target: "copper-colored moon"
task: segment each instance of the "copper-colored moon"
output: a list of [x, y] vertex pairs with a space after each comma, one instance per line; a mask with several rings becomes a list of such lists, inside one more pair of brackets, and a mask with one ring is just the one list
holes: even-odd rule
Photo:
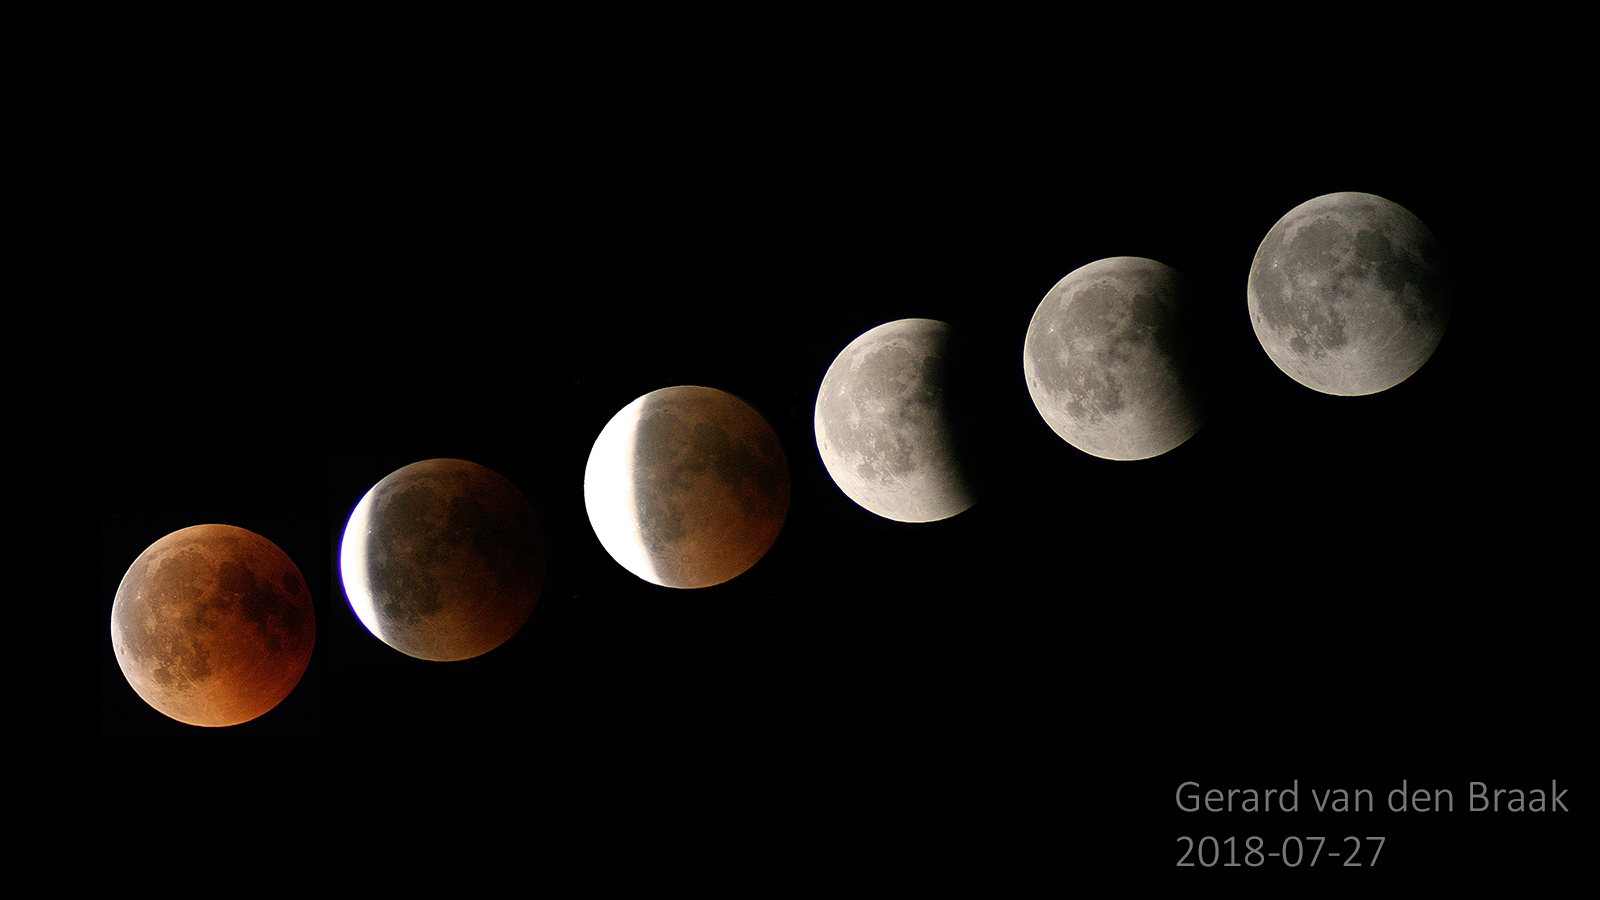
[[362, 624], [384, 643], [410, 656], [431, 661], [456, 661], [480, 656], [508, 641], [526, 622], [542, 590], [546, 564], [543, 534], [526, 498], [506, 477], [474, 462], [456, 459], [431, 459], [407, 465], [385, 477], [367, 492], [350, 516], [341, 541], [340, 571], [347, 598]]
[[315, 617], [310, 590], [295, 563], [268, 539], [247, 530], [229, 525], [207, 524], [181, 529], [158, 540], [137, 557], [122, 579], [113, 604], [110, 626], [113, 648], [123, 674], [138, 695], [158, 712], [186, 724], [214, 727], [234, 725], [253, 720], [277, 706], [298, 684], [309, 662], [315, 642]]
[[790, 487], [787, 457], [773, 428], [755, 409], [731, 394], [704, 386], [675, 386], [648, 393], [621, 409], [602, 430], [592, 449], [585, 471], [584, 496], [591, 524], [605, 549], [619, 564], [647, 582], [672, 588], [699, 588], [723, 583], [747, 571], [770, 549], [781, 529], [788, 510]]

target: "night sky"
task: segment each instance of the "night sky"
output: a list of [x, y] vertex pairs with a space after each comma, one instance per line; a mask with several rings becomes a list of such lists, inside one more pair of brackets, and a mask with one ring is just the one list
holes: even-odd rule
[[[897, 166], [892, 153], [782, 165], [673, 157], [628, 166], [629, 156], [511, 170], [511, 153], [455, 156], [452, 176], [408, 182], [415, 168], [375, 153], [376, 143], [348, 150], [363, 176], [337, 179], [311, 161], [265, 185], [216, 174], [211, 189], [160, 195], [171, 233], [117, 261], [149, 300], [115, 310], [113, 366], [82, 412], [98, 434], [90, 464], [99, 551], [83, 634], [101, 678], [92, 727], [112, 749], [150, 755], [150, 734], [200, 746], [279, 735], [316, 770], [394, 752], [523, 759], [516, 784], [534, 785], [541, 758], [684, 758], [702, 780], [784, 774], [785, 792], [871, 782], [874, 790], [1034, 797], [1057, 823], [1080, 811], [1138, 836], [1102, 850], [1133, 865], [1173, 866], [1175, 835], [1223, 832], [1173, 811], [1177, 783], [1240, 787], [1429, 786], [1533, 786], [1573, 772], [1578, 636], [1565, 623], [1575, 597], [1541, 577], [1539, 523], [1502, 512], [1523, 490], [1483, 438], [1479, 391], [1496, 331], [1473, 275], [1475, 210], [1455, 181], [1329, 173], [1299, 179], [942, 181], [939, 167]], [[1256, 245], [1280, 215], [1310, 197], [1342, 189], [1376, 193], [1409, 208], [1436, 233], [1457, 274], [1456, 311], [1434, 358], [1399, 387], [1371, 397], [1329, 397], [1299, 386], [1272, 366], [1249, 327], [1244, 283]], [[268, 536], [301, 566], [318, 603], [318, 646], [305, 679], [277, 710], [236, 728], [202, 732], [156, 715], [121, 680], [106, 629], [119, 577], [142, 549], [174, 529], [206, 521], [238, 525]], [[343, 522], [367, 488], [403, 464], [440, 456], [467, 458], [507, 476], [532, 502], [551, 551], [543, 596], [518, 636], [480, 659], [438, 664], [405, 657], [363, 631], [342, 594], [336, 556]], [[638, 395], [677, 383], [719, 387], [748, 401], [775, 427], [789, 457], [794, 499], [775, 547], [746, 574], [712, 589], [674, 590], [643, 583], [605, 556], [582, 507], [582, 466], [604, 422]], [[1094, 459], [1058, 439], [1033, 409], [1021, 376], [1021, 342], [1035, 307], [1058, 278], [1087, 262], [1113, 255], [1149, 256], [1191, 278], [1213, 411], [1198, 435], [1165, 456], [1130, 463]], [[911, 316], [943, 319], [973, 338], [986, 365], [967, 387], [986, 399], [988, 497], [955, 519], [925, 524], [890, 523], [856, 507], [827, 479], [809, 429], [816, 390], [835, 353], [875, 324]], [[1534, 839], [1466, 827], [1460, 812], [1386, 848], [1392, 866], [1442, 864], [1447, 827], [1527, 850]], [[1378, 819], [1373, 832], [1405, 835], [1415, 820]], [[1254, 820], [1223, 819], [1230, 834], [1263, 830]], [[1343, 835], [1344, 823], [1294, 825]]]

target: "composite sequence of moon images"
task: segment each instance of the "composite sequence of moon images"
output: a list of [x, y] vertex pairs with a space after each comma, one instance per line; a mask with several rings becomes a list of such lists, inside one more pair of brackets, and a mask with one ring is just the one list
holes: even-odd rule
[[[589, 435], [580, 486], [588, 533], [611, 563], [649, 585], [682, 590], [708, 589], [741, 578], [770, 554], [791, 515], [793, 465], [820, 465], [825, 489], [854, 515], [907, 524], [907, 533], [926, 534], [985, 501], [972, 447], [987, 440], [957, 399], [968, 373], [958, 362], [963, 326], [949, 317], [878, 320], [838, 346], [805, 410], [789, 414], [809, 426], [816, 454], [792, 457], [765, 410], [726, 390], [700, 385], [638, 386], [614, 401], [644, 390]], [[354, 506], [337, 510], [337, 589], [368, 638], [412, 659], [449, 664], [494, 653], [522, 630], [540, 601], [554, 547], [528, 498], [511, 479], [472, 460], [434, 457], [406, 464], [374, 483]], [[1288, 379], [1319, 394], [1358, 397], [1394, 389], [1424, 367], [1443, 339], [1452, 304], [1443, 254], [1432, 231], [1405, 207], [1373, 194], [1347, 192], [1313, 197], [1287, 211], [1263, 237], [1247, 270], [1229, 289], [1267, 359]], [[1119, 461], [1109, 469], [1149, 471], [1151, 458], [1178, 453], [1214, 419], [1210, 394], [1198, 386], [1211, 350], [1191, 323], [1198, 301], [1191, 276], [1161, 260], [1126, 254], [1063, 264], [1011, 345], [1012, 385], [1032, 401], [1028, 424], [1059, 452]], [[191, 726], [230, 727], [267, 715], [296, 688], [312, 657], [318, 631], [312, 592], [295, 563], [267, 537], [227, 524], [199, 524], [164, 535], [130, 563], [111, 603], [111, 650], [130, 688], [155, 712]]]

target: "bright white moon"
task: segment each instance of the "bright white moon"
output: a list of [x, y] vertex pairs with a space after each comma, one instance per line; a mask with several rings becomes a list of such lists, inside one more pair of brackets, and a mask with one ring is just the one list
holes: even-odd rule
[[1140, 460], [1162, 455], [1187, 441], [1199, 428], [1205, 415], [1194, 385], [1192, 333], [1185, 325], [1186, 289], [1177, 270], [1143, 257], [1113, 257], [1092, 262], [1069, 273], [1050, 289], [1036, 310], [1025, 337], [1023, 358], [1024, 376], [1036, 409], [1054, 432], [1074, 446], [1094, 456], [1115, 460]]
[[881, 324], [858, 336], [839, 353], [825, 374], [814, 407], [813, 426], [819, 454], [831, 478], [844, 494], [867, 511], [895, 521], [919, 523], [946, 519], [969, 509], [978, 498], [958, 430], [963, 425], [951, 410], [954, 328], [940, 320], [905, 319]]
[[1315, 197], [1287, 212], [1260, 243], [1249, 273], [1247, 296], [1252, 325], [1262, 346], [1275, 365], [1300, 384], [1323, 393], [1346, 396], [1368, 395], [1394, 387], [1420, 369], [1440, 344], [1449, 316], [1450, 299], [1443, 256], [1434, 235], [1413, 213], [1393, 202], [1373, 194], [1346, 192]]

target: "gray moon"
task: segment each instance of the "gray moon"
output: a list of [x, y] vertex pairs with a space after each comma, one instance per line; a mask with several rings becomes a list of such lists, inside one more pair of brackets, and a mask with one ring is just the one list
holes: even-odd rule
[[196, 726], [223, 727], [250, 721], [273, 709], [296, 687], [307, 667], [315, 644], [316, 625], [311, 593], [297, 566], [273, 542], [244, 528], [208, 523], [181, 529], [156, 541], [136, 558], [119, 584], [111, 613], [111, 639], [119, 667], [137, 694], [155, 710], [175, 720]]
[[636, 399], [616, 414], [598, 435], [585, 468], [584, 495], [589, 520], [604, 549], [624, 568], [652, 584], [675, 588], [700, 588], [723, 583], [747, 571], [772, 547], [783, 525], [791, 496], [787, 458], [775, 431], [755, 409], [729, 393], [702, 386], [675, 386], [654, 391]]
[[1269, 231], [1255, 253], [1248, 280], [1248, 306], [1254, 332], [1276, 366], [1302, 385], [1327, 394], [1350, 396], [1371, 394], [1391, 388], [1411, 376], [1430, 358], [1439, 344], [1448, 320], [1450, 303], [1442, 257], [1435, 237], [1413, 213], [1387, 199], [1367, 193], [1347, 192], [1314, 197], [1289, 211]]
[[819, 454], [832, 480], [852, 501], [874, 514], [899, 522], [928, 522], [949, 518], [970, 508], [978, 498], [958, 443], [948, 395], [953, 327], [941, 321], [916, 318], [883, 323], [856, 337], [837, 355], [824, 376], [815, 403], [813, 422]]
[[1205, 418], [1193, 366], [1192, 330], [1186, 326], [1185, 285], [1179, 273], [1167, 265], [1141, 257], [1113, 257], [1092, 262], [1067, 274], [1048, 291], [1034, 313], [1024, 340], [1024, 377], [1034, 405], [1049, 427], [1059, 436], [1085, 453], [1111, 460], [1140, 460], [1165, 454], [1196, 434]]
[[524, 495], [505, 477], [476, 463], [457, 459], [431, 459], [407, 465], [383, 478], [366, 493], [351, 514], [341, 541], [340, 568], [345, 592], [357, 617], [376, 638], [411, 657], [433, 661], [458, 661], [486, 654], [512, 637], [528, 619], [542, 591], [547, 566], [542, 529]]

